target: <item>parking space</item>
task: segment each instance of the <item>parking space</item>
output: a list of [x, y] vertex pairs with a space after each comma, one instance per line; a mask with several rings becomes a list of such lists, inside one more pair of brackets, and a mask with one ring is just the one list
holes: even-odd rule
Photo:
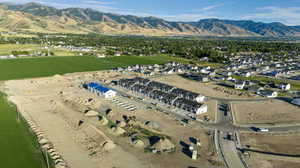
[[114, 98], [110, 100], [113, 104], [115, 104], [120, 107], [126, 109], [124, 110], [133, 111], [137, 110], [137, 107], [133, 105], [132, 104], [116, 98]]

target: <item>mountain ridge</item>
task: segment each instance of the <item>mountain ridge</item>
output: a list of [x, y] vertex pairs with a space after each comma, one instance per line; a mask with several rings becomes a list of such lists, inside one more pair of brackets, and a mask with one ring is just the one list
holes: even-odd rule
[[[24, 4], [0, 3], [0, 14], [6, 13], [7, 17], [0, 20], [0, 29], [8, 29], [16, 31], [20, 31], [56, 33], [88, 33], [92, 32], [97, 33], [122, 34], [160, 35], [187, 35], [210, 36], [259, 36], [270, 37], [293, 36], [300, 36], [300, 26], [288, 26], [278, 22], [268, 23], [256, 22], [249, 20], [225, 20], [212, 18], [210, 19], [203, 19], [196, 22], [174, 22], [151, 16], [145, 17], [140, 17], [132, 15], [124, 15], [102, 12], [88, 8], [71, 8], [59, 9], [33, 2]], [[27, 24], [21, 25], [13, 21], [14, 17], [17, 17], [20, 22]]]

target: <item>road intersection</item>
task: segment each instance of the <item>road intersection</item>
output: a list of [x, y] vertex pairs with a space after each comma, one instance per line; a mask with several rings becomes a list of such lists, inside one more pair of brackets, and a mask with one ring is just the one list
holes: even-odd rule
[[239, 132], [257, 132], [257, 128], [268, 128], [268, 133], [287, 132], [292, 131], [290, 132], [300, 131], [300, 123], [297, 125], [278, 125], [266, 124], [244, 125], [240, 125], [234, 124], [233, 118], [234, 118], [231, 108], [230, 104], [233, 102], [256, 102], [267, 101], [271, 99], [265, 98], [243, 99], [231, 99], [212, 97], [207, 97], [207, 99], [212, 99], [218, 102], [216, 114], [216, 118], [215, 122], [207, 122], [200, 120], [194, 120], [194, 118], [185, 115], [181, 115], [178, 110], [174, 109], [170, 109], [169, 107], [162, 105], [158, 102], [154, 104], [150, 102], [146, 101], [147, 98], [140, 95], [136, 95], [136, 93], [132, 93], [129, 91], [112, 85], [112, 87], [120, 93], [124, 98], [128, 97], [128, 100], [134, 101], [138, 104], [137, 106], [141, 108], [146, 109], [150, 107], [152, 109], [156, 109], [162, 112], [166, 113], [175, 117], [179, 120], [184, 119], [188, 119], [195, 122], [195, 125], [203, 128], [215, 131], [215, 141], [217, 150], [222, 158], [225, 164], [226, 168], [248, 168], [247, 164], [244, 161], [241, 152], [241, 146], [239, 140]]

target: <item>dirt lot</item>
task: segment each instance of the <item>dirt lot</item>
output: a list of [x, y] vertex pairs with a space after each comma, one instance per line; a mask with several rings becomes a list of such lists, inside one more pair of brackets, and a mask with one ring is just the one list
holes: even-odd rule
[[246, 161], [250, 168], [299, 168], [300, 162], [295, 160], [291, 161], [285, 161], [287, 160], [283, 158], [279, 158], [256, 153], [250, 152], [250, 158], [246, 159]]
[[289, 103], [277, 100], [269, 100], [271, 101], [255, 102], [248, 102], [244, 103], [244, 102], [233, 103], [232, 108], [233, 106], [233, 110], [235, 117], [235, 122], [238, 124], [288, 124], [299, 123], [300, 119], [300, 108]]
[[[102, 72], [79, 73], [62, 76], [57, 75], [53, 77], [45, 78], [11, 81], [5, 82], [5, 91], [8, 95], [10, 100], [16, 104], [21, 113], [28, 114], [40, 127], [72, 168], [80, 168], [84, 167], [95, 168], [109, 168], [113, 167], [128, 168], [166, 168], [172, 166], [172, 168], [179, 168], [202, 165], [203, 168], [211, 166], [208, 160], [216, 160], [216, 154], [214, 151], [212, 136], [209, 136], [206, 131], [194, 126], [189, 127], [185, 127], [171, 117], [154, 110], [138, 110], [130, 112], [117, 106], [110, 101], [96, 96], [78, 87], [82, 81], [100, 81], [104, 82], [121, 77], [129, 77], [114, 73]], [[169, 154], [156, 154], [144, 152], [144, 149], [139, 149], [132, 146], [128, 137], [118, 136], [113, 135], [108, 127], [100, 126], [98, 122], [85, 116], [84, 112], [87, 107], [96, 110], [103, 106], [112, 108], [109, 119], [113, 122], [122, 120], [123, 115], [131, 116], [135, 116], [137, 121], [149, 121], [157, 123], [159, 127], [158, 133], [171, 137], [171, 141], [175, 144], [176, 151]], [[192, 162], [191, 158], [182, 152], [182, 148], [184, 144], [190, 144], [191, 137], [200, 139], [201, 147], [199, 151], [200, 155], [200, 159]], [[103, 149], [103, 142], [112, 141], [117, 145], [114, 149], [108, 150]], [[91, 106], [89, 100], [94, 100]], [[79, 123], [85, 123], [80, 126]]]
[[[299, 143], [300, 137], [300, 133], [284, 133], [270, 134], [248, 133], [241, 133], [241, 140], [242, 146], [247, 148], [250, 147], [250, 149], [267, 152], [282, 154], [286, 154], [299, 155], [300, 153], [300, 147]], [[247, 162], [251, 168], [258, 168], [256, 167], [263, 168], [298, 168], [300, 164], [300, 159], [296, 157], [277, 156], [259, 153], [249, 152], [250, 157], [246, 157]]]
[[243, 146], [245, 147], [245, 146], [249, 145], [251, 149], [268, 152], [283, 154], [285, 154], [300, 155], [300, 143], [299, 145], [300, 137], [300, 133], [282, 133], [270, 134], [250, 133], [242, 133], [240, 137], [241, 137], [241, 141]]
[[[236, 94], [228, 94], [222, 91], [226, 90], [230, 92], [235, 91], [237, 90], [230, 89], [216, 84], [216, 83], [211, 82], [209, 83], [202, 83], [183, 78], [183, 77], [176, 75], [167, 75], [169, 76], [165, 76], [154, 78], [153, 79], [153, 80], [157, 81], [175, 86], [179, 88], [187, 89], [203, 95], [206, 96], [222, 98], [250, 98], [247, 96], [240, 96]], [[220, 89], [218, 90], [214, 89], [216, 88]]]

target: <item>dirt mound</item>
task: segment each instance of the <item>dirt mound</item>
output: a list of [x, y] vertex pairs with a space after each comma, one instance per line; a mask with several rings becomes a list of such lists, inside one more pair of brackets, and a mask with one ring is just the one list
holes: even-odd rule
[[100, 125], [105, 126], [109, 123], [108, 119], [106, 117], [102, 116], [100, 119]]
[[85, 115], [87, 117], [95, 117], [99, 116], [99, 113], [95, 111], [91, 110], [92, 111], [88, 111]]
[[122, 121], [118, 121], [120, 122], [117, 122], [117, 126], [122, 128], [126, 127], [126, 122]]
[[112, 127], [111, 130], [113, 134], [118, 136], [121, 135], [122, 135], [126, 132], [123, 128], [119, 127]]
[[153, 148], [158, 152], [170, 152], [174, 150], [175, 148], [175, 146], [169, 139], [165, 138], [161, 138], [159, 141], [152, 145], [152, 149]]
[[143, 141], [138, 139], [134, 139], [131, 141], [133, 146], [137, 148], [143, 148], [144, 146], [145, 145]]
[[107, 151], [114, 149], [116, 146], [117, 145], [113, 143], [115, 142], [110, 141], [106, 141], [103, 145], [103, 149]]
[[151, 121], [147, 121], [143, 124], [148, 127], [156, 130], [160, 130], [161, 127], [159, 123]]

